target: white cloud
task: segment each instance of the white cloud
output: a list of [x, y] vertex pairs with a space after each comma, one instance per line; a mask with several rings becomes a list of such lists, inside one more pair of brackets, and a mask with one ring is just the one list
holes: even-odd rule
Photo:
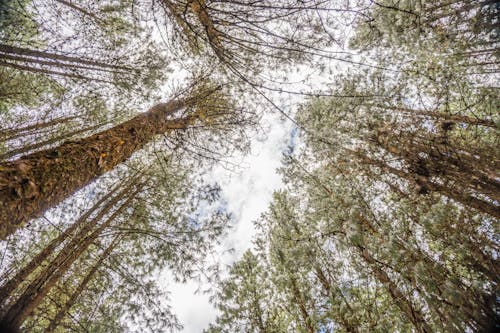
[[[292, 125], [288, 122], [283, 122], [278, 115], [267, 114], [262, 120], [262, 124], [268, 128], [265, 141], [257, 137], [252, 140], [252, 153], [242, 159], [245, 166], [238, 174], [232, 173], [221, 167], [216, 168], [210, 176], [211, 181], [217, 181], [222, 187], [222, 199], [227, 202], [227, 210], [234, 215], [235, 224], [224, 243], [225, 249], [234, 248], [235, 252], [221, 258], [222, 264], [230, 264], [239, 258], [245, 250], [251, 247], [251, 242], [255, 233], [252, 221], [258, 218], [267, 208], [273, 192], [282, 186], [282, 180], [276, 169], [280, 166], [283, 153], [289, 144]], [[177, 315], [184, 326], [184, 333], [197, 333], [208, 327], [209, 323], [215, 319], [216, 311], [208, 301], [208, 295], [193, 295], [199, 285], [193, 282], [185, 284], [174, 284], [167, 286], [171, 294], [173, 310]]]

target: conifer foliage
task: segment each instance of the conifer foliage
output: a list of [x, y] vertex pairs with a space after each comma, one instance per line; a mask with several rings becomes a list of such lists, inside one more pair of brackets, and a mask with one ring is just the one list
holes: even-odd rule
[[[281, 1], [255, 0], [8, 0], [0, 1], [0, 332], [176, 332], [182, 329], [166, 290], [170, 281], [206, 280], [214, 282], [212, 301], [219, 315], [205, 332], [311, 333], [324, 332], [488, 332], [499, 328], [499, 267], [498, 222], [500, 218], [499, 71], [499, 6], [495, 1], [429, 0]], [[212, 260], [232, 220], [220, 195], [221, 187], [207, 179], [207, 171], [233, 154], [245, 154], [259, 127], [260, 117], [271, 108], [296, 126], [280, 172], [286, 186], [275, 192], [268, 209], [255, 223], [255, 243], [224, 273]]]

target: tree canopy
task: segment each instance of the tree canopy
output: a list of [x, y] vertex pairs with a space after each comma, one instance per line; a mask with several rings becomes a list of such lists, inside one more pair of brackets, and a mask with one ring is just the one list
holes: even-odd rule
[[[205, 332], [487, 332], [499, 327], [498, 221], [500, 217], [499, 82], [499, 6], [495, 1], [359, 0], [352, 1], [190, 0], [5, 0], [0, 2], [0, 330], [39, 332], [157, 332], [182, 330], [167, 292], [168, 281], [204, 280], [212, 283], [212, 301], [219, 315]], [[206, 178], [210, 169], [222, 165], [238, 169], [230, 157], [248, 154], [257, 134], [265, 133], [260, 118], [274, 112], [294, 125], [290, 147], [283, 153], [281, 173], [285, 186], [275, 192], [268, 209], [255, 223], [255, 242], [226, 271], [213, 259], [235, 220], [223, 201], [220, 185]]]

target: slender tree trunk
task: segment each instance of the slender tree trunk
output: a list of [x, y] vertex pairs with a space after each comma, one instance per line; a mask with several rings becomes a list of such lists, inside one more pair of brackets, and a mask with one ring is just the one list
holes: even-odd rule
[[479, 211], [490, 215], [497, 218], [500, 218], [500, 208], [495, 204], [476, 197], [468, 193], [451, 188], [448, 186], [438, 184], [430, 180], [426, 177], [413, 174], [407, 172], [389, 165], [386, 162], [374, 159], [357, 152], [356, 155], [361, 158], [364, 163], [379, 167], [384, 171], [389, 172], [416, 185], [420, 186], [430, 191], [439, 193], [464, 205], [475, 209]]
[[68, 253], [64, 253], [64, 258], [55, 264], [56, 269], [44, 279], [32, 283], [15, 303], [7, 309], [1, 321], [13, 327], [19, 328], [24, 321], [37, 306], [43, 301], [45, 297], [50, 291], [60, 280], [65, 273], [69, 270], [72, 265], [88, 248], [105, 229], [110, 226], [113, 221], [125, 210], [138, 192], [143, 187], [139, 186], [126, 200], [120, 207], [111, 214], [97, 229], [80, 241], [77, 247]]
[[123, 74], [127, 72], [115, 69], [98, 67], [94, 67], [91, 65], [84, 65], [72, 63], [61, 62], [57, 62], [49, 60], [43, 60], [36, 58], [30, 58], [22, 56], [6, 54], [2, 54], [1, 57], [9, 60], [26, 63], [24, 65], [37, 71], [38, 67], [34, 67], [27, 64], [35, 64], [43, 66], [51, 66], [64, 69], [68, 69], [74, 71], [82, 71], [107, 72], [112, 73]]
[[62, 144], [58, 147], [36, 152], [22, 157], [14, 161], [0, 163], [0, 239], [4, 239], [15, 231], [20, 225], [33, 218], [39, 217], [45, 210], [55, 206], [76, 191], [82, 188], [103, 174], [125, 161], [135, 152], [141, 149], [157, 135], [176, 129], [184, 130], [199, 118], [198, 112], [193, 112], [189, 115], [181, 118], [171, 119], [176, 111], [201, 104], [203, 100], [216, 90], [212, 89], [188, 98], [174, 100], [154, 106], [149, 111], [119, 125], [89, 137], [76, 141], [70, 141]]
[[[337, 289], [337, 291], [341, 297], [344, 303], [349, 310], [352, 318], [356, 316], [351, 306], [347, 300], [344, 296], [341, 290], [337, 287], [332, 287], [332, 285], [321, 268], [320, 266], [315, 266], [315, 272], [318, 279], [323, 288], [329, 296], [333, 293], [333, 288]], [[350, 323], [348, 319], [346, 319], [344, 315], [340, 314], [339, 320], [341, 325], [343, 325], [347, 332], [352, 333], [359, 333], [358, 328]]]
[[92, 81], [105, 83], [112, 84], [112, 81], [89, 77], [82, 75], [70, 72], [64, 72], [43, 68], [37, 68], [16, 63], [4, 61], [0, 56], [0, 66], [10, 67], [18, 70], [31, 72], [40, 74], [49, 75], [53, 75], [72, 78], [77, 79], [88, 81]]
[[0, 58], [2, 57], [1, 53], [7, 54], [24, 56], [42, 59], [49, 59], [55, 61], [61, 61], [93, 66], [105, 68], [109, 68], [126, 70], [130, 70], [130, 67], [109, 64], [98, 61], [72, 56], [70, 56], [42, 51], [24, 48], [12, 46], [4, 44], [0, 44]]
[[92, 18], [95, 21], [99, 23], [102, 23], [103, 21], [93, 13], [90, 12], [74, 4], [70, 1], [62, 0], [55, 0], [55, 1], [68, 7], [78, 12], [79, 12], [85, 16]]
[[[37, 286], [41, 285], [58, 269], [71, 253], [73, 253], [95, 228], [100, 221], [115, 207], [118, 202], [128, 196], [138, 178], [137, 177], [130, 181], [128, 186], [124, 188], [106, 203], [95, 216], [90, 221], [82, 220], [80, 222], [83, 226], [64, 246], [58, 253], [56, 257], [49, 262], [45, 264], [45, 268], [35, 277], [25, 289], [23, 293], [25, 294], [30, 293], [30, 290], [36, 290]], [[134, 193], [137, 193], [137, 188]]]
[[493, 120], [472, 117], [464, 115], [455, 115], [443, 112], [436, 111], [418, 110], [390, 106], [382, 105], [376, 105], [381, 108], [394, 110], [411, 116], [418, 116], [427, 117], [436, 120], [453, 122], [454, 123], [461, 123], [471, 125], [477, 125], [489, 127], [496, 128], [496, 126]]
[[[315, 331], [313, 326], [312, 325], [308, 311], [301, 292], [300, 291], [298, 287], [296, 279], [292, 276], [291, 279], [291, 286], [295, 301], [299, 307], [300, 312], [302, 317], [305, 328], [308, 333], [314, 333]], [[289, 272], [292, 274], [294, 273]]]
[[[55, 238], [26, 265], [14, 275], [11, 279], [4, 283], [0, 289], [0, 305], [2, 305], [7, 299], [19, 286], [19, 284], [26, 280], [42, 263], [52, 255], [55, 249], [68, 239], [71, 238], [77, 229], [81, 228], [92, 214], [99, 209], [101, 209], [101, 214], [106, 212], [116, 203], [116, 199], [123, 196], [124, 192], [116, 195], [115, 199], [110, 197], [124, 184], [119, 184], [99, 200], [76, 221], [68, 228]], [[69, 249], [65, 246], [59, 254], [63, 254]], [[102, 206], [107, 200], [108, 202], [106, 205]], [[129, 190], [128, 186], [125, 190]], [[53, 265], [49, 265], [50, 268]]]
[[121, 235], [117, 235], [111, 243], [103, 252], [87, 274], [74, 291], [69, 298], [59, 310], [46, 329], [44, 333], [50, 333], [54, 331], [64, 317], [75, 303], [83, 291], [86, 289], [87, 285], [92, 279], [97, 271], [101, 266], [114, 249], [121, 239]]
[[26, 153], [43, 147], [55, 144], [76, 135], [87, 132], [92, 131], [104, 126], [106, 124], [99, 124], [75, 130], [73, 132], [64, 134], [39, 142], [31, 144], [26, 145], [15, 149], [10, 150], [4, 154], [0, 155], [0, 160], [5, 160], [20, 154]]
[[426, 322], [422, 314], [419, 310], [415, 309], [413, 305], [383, 269], [381, 269], [376, 261], [366, 249], [361, 246], [357, 246], [358, 249], [363, 259], [369, 266], [377, 280], [384, 285], [394, 302], [411, 322], [419, 332], [428, 333], [434, 332]]
[[24, 127], [12, 129], [8, 128], [4, 129], [0, 129], [0, 139], [5, 140], [10, 140], [18, 138], [27, 135], [31, 134], [31, 131], [39, 130], [57, 125], [63, 123], [65, 123], [71, 120], [78, 118], [78, 116], [71, 116], [67, 117], [61, 117], [50, 120], [45, 122], [33, 124], [34, 125], [28, 125]]

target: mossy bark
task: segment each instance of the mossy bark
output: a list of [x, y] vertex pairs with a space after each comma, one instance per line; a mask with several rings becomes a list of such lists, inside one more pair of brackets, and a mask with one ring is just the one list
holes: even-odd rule
[[145, 113], [139, 115], [134, 118], [119, 125], [81, 140], [65, 142], [58, 147], [36, 152], [22, 157], [16, 160], [0, 163], [0, 239], [4, 239], [28, 220], [41, 216], [44, 211], [56, 205], [100, 176], [126, 160], [135, 152], [142, 148], [157, 135], [171, 130], [185, 129], [197, 119], [197, 113], [193, 112], [189, 115], [181, 118], [171, 119], [174, 112], [203, 103], [203, 99], [211, 94], [213, 90], [189, 98], [173, 100], [167, 103], [157, 104]]

